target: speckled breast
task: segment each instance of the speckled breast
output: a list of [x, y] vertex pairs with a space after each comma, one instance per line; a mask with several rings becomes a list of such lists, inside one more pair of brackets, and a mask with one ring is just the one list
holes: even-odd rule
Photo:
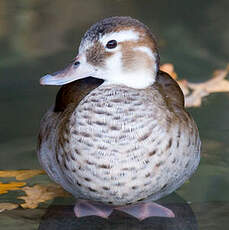
[[94, 90], [82, 100], [72, 114], [69, 121], [68, 129], [71, 139], [64, 143], [62, 159], [58, 160], [63, 162], [62, 169], [68, 181], [75, 187], [77, 194], [81, 194], [82, 198], [95, 200], [116, 205], [121, 205], [138, 201], [148, 198], [157, 199], [171, 192], [181, 185], [195, 170], [199, 162], [199, 147], [200, 143], [197, 129], [191, 117], [185, 112], [180, 112], [185, 119], [179, 119], [174, 111], [170, 111], [162, 96], [159, 92], [152, 87], [144, 90], [138, 90], [121, 86], [107, 85], [102, 85]]

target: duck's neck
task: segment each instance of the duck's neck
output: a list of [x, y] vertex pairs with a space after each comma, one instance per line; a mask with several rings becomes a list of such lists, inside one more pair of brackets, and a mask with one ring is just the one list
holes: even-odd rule
[[128, 72], [122, 73], [124, 72], [110, 74], [108, 79], [105, 82], [105, 84], [114, 84], [123, 85], [132, 88], [139, 89], [143, 89], [148, 87], [154, 83], [156, 78], [155, 74], [151, 71], [145, 70], [135, 70], [137, 71]]

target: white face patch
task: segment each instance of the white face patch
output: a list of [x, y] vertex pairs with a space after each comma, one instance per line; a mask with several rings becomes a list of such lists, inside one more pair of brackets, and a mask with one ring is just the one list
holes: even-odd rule
[[104, 46], [105, 47], [108, 41], [112, 40], [116, 40], [119, 44], [119, 42], [130, 41], [137, 41], [139, 39], [139, 35], [138, 32], [137, 32], [130, 30], [121, 30], [123, 31], [109, 33], [104, 35], [105, 36], [101, 37], [100, 41]]
[[105, 79], [113, 81], [114, 76], [116, 76], [118, 79], [121, 73], [123, 68], [122, 65], [122, 53], [121, 51], [117, 51], [116, 53], [111, 56], [113, 57], [107, 58], [106, 62], [105, 75]]
[[155, 53], [153, 53], [151, 49], [149, 47], [143, 46], [138, 46], [140, 47], [135, 47], [133, 50], [144, 52], [146, 54], [152, 59], [153, 59], [154, 62], [156, 60]]
[[138, 70], [132, 71], [126, 71], [123, 67], [122, 59], [122, 55], [121, 51], [116, 51], [111, 57], [107, 58], [105, 68], [101, 69], [99, 74], [101, 78], [105, 80], [104, 84], [115, 84], [124, 85], [129, 87], [138, 89], [145, 88], [153, 84], [155, 80], [155, 73], [151, 70], [147, 68], [139, 68]]

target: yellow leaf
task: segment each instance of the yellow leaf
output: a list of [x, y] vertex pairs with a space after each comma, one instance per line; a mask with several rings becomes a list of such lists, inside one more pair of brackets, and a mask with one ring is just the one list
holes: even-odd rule
[[16, 177], [17, 180], [25, 180], [37, 175], [46, 173], [42, 170], [3, 170], [5, 171], [0, 171], [0, 177]]
[[177, 79], [177, 75], [174, 71], [174, 66], [172, 64], [168, 63], [167, 63], [165, 64], [164, 64], [160, 66], [160, 70], [161, 70], [169, 74], [173, 79]]
[[11, 210], [15, 209], [20, 205], [13, 203], [0, 203], [0, 212], [2, 212], [6, 210]]
[[0, 182], [0, 194], [4, 194], [8, 192], [8, 191], [17, 190], [21, 190], [21, 188], [19, 188], [23, 186], [27, 184], [24, 182], [16, 182], [4, 183]]
[[52, 184], [50, 185], [36, 185], [32, 187], [25, 187], [21, 189], [26, 192], [26, 196], [22, 196], [17, 198], [25, 200], [25, 203], [21, 204], [20, 205], [24, 208], [28, 208], [33, 209], [37, 207], [42, 202], [46, 202], [44, 201], [50, 200], [56, 197], [64, 197], [69, 196], [69, 193], [68, 193], [59, 186], [59, 185]]

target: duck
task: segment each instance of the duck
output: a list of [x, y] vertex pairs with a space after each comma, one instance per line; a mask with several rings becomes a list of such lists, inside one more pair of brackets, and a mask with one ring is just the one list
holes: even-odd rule
[[176, 190], [188, 180], [197, 169], [200, 159], [201, 142], [197, 126], [190, 114], [184, 109], [184, 96], [177, 82], [168, 74], [159, 69], [160, 59], [156, 39], [147, 26], [138, 20], [128, 16], [115, 16], [100, 20], [89, 28], [82, 38], [78, 50], [78, 54], [70, 64], [63, 70], [43, 76], [40, 80], [40, 85], [57, 85], [61, 86], [56, 96], [55, 102], [41, 120], [37, 150], [39, 162], [52, 180], [61, 186], [76, 198], [74, 209], [76, 217], [96, 215], [107, 219], [114, 210], [124, 212], [141, 220], [153, 216], [172, 217], [176, 216], [173, 211], [154, 202]]

